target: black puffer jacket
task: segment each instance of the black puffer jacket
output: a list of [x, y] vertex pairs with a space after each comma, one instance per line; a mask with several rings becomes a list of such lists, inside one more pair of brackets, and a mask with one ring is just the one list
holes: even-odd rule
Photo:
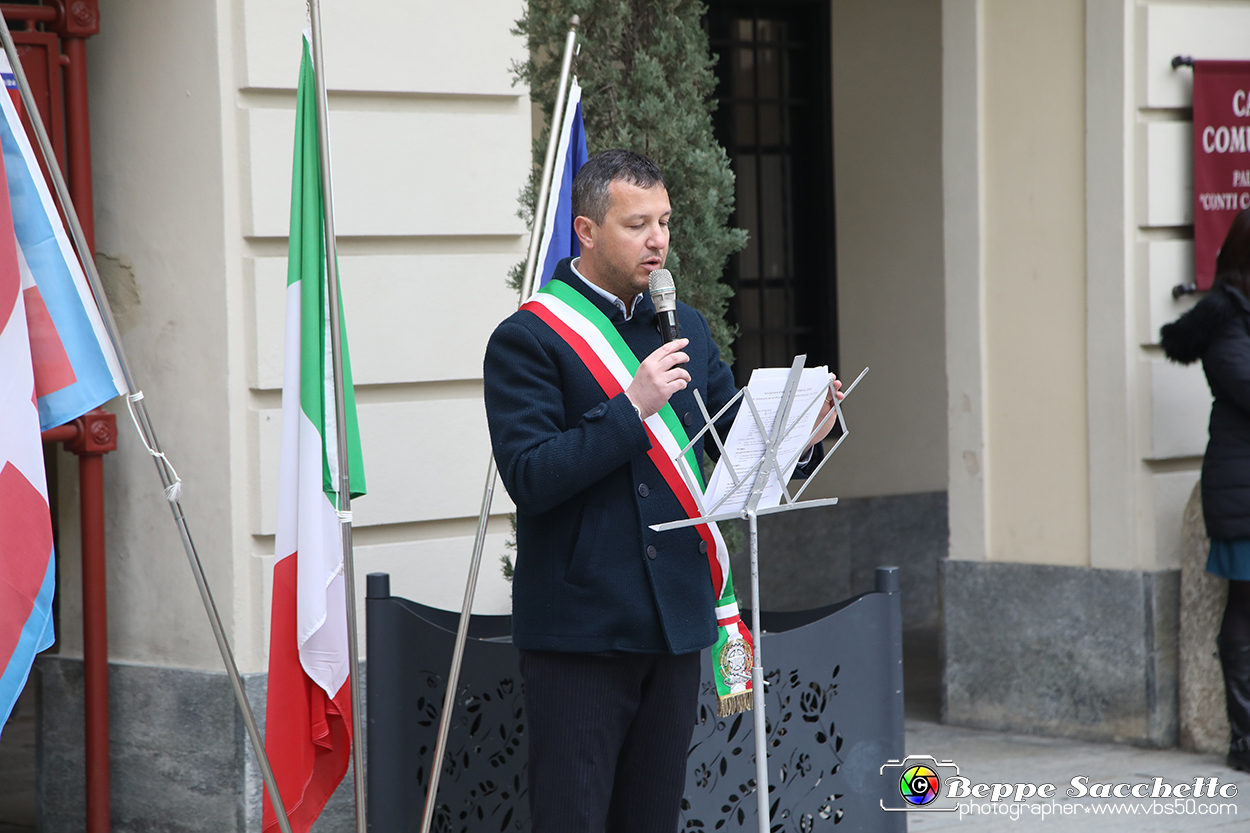
[[1225, 286], [1215, 290], [1176, 321], [1162, 327], [1161, 342], [1167, 357], [1184, 365], [1200, 359], [1214, 398], [1209, 425], [1209, 440], [1202, 467], [1202, 499], [1207, 532], [1213, 539], [1250, 539], [1250, 302], [1236, 289]]

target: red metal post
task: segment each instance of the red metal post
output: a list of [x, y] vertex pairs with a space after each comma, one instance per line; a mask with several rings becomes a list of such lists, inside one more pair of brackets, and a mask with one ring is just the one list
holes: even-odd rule
[[71, 422], [42, 432], [41, 438], [44, 443], [64, 442], [69, 443], [75, 440], [79, 433], [79, 428], [75, 423]]
[[6, 19], [12, 21], [19, 20], [35, 22], [55, 22], [60, 14], [56, 8], [43, 6], [35, 6], [23, 4], [0, 4], [0, 11]]
[[61, 38], [65, 64], [64, 81], [68, 161], [68, 182], [72, 199], [89, 246], [94, 252], [93, 195], [85, 39], [99, 33], [99, 14], [97, 0], [57, 0], [53, 5], [63, 10], [57, 23], [57, 31]]
[[108, 651], [107, 592], [105, 554], [104, 495], [102, 456], [117, 448], [116, 418], [113, 414], [96, 409], [75, 420], [78, 430], [75, 440], [66, 443], [66, 448], [79, 457], [81, 520], [86, 783], [87, 833], [108, 833], [110, 826]]
[[[113, 415], [97, 408], [69, 424], [44, 433], [44, 441], [65, 441], [65, 448], [79, 457], [83, 612], [86, 812], [86, 833], [108, 833], [110, 826], [110, 802], [107, 586], [105, 546], [103, 455], [117, 448], [116, 420]], [[49, 0], [45, 6], [2, 6], [4, 16], [48, 23], [61, 39], [61, 64], [64, 68], [64, 100], [69, 189], [90, 250], [94, 251], [93, 198], [85, 39], [99, 32], [98, 0]]]

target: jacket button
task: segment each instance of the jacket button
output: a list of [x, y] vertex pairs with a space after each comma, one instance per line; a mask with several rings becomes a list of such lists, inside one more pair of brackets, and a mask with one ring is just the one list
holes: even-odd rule
[[699, 544], [699, 552], [702, 554], [706, 554], [708, 550], [708, 545], [706, 541], [701, 540]]
[[692, 425], [693, 421], [693, 416], [691, 412], [687, 412], [683, 415], [682, 420], [683, 424], [688, 427]]
[[649, 494], [649, 490], [648, 486], [644, 483], [640, 483], [637, 488], [638, 493], [641, 497], [646, 498]]
[[655, 546], [649, 545], [646, 551], [648, 558], [654, 560], [657, 556], [657, 550]]

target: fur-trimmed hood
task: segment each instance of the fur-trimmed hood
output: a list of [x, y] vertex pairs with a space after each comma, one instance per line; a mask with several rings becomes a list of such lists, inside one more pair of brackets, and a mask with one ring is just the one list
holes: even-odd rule
[[1161, 346], [1169, 359], [1182, 364], [1189, 364], [1202, 358], [1213, 339], [1219, 332], [1244, 315], [1250, 315], [1250, 302], [1235, 288], [1226, 285], [1211, 292], [1196, 305], [1175, 321], [1161, 327]]

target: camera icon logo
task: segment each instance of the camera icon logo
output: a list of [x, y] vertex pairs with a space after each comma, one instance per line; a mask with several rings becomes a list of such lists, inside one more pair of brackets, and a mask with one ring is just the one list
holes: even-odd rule
[[942, 787], [951, 778], [959, 775], [959, 767], [952, 760], [939, 760], [930, 755], [910, 755], [902, 760], [890, 760], [881, 766], [879, 775], [890, 780], [881, 785], [885, 793], [880, 802], [881, 809], [889, 812], [942, 811], [953, 811], [957, 809], [954, 799], [942, 796]]

